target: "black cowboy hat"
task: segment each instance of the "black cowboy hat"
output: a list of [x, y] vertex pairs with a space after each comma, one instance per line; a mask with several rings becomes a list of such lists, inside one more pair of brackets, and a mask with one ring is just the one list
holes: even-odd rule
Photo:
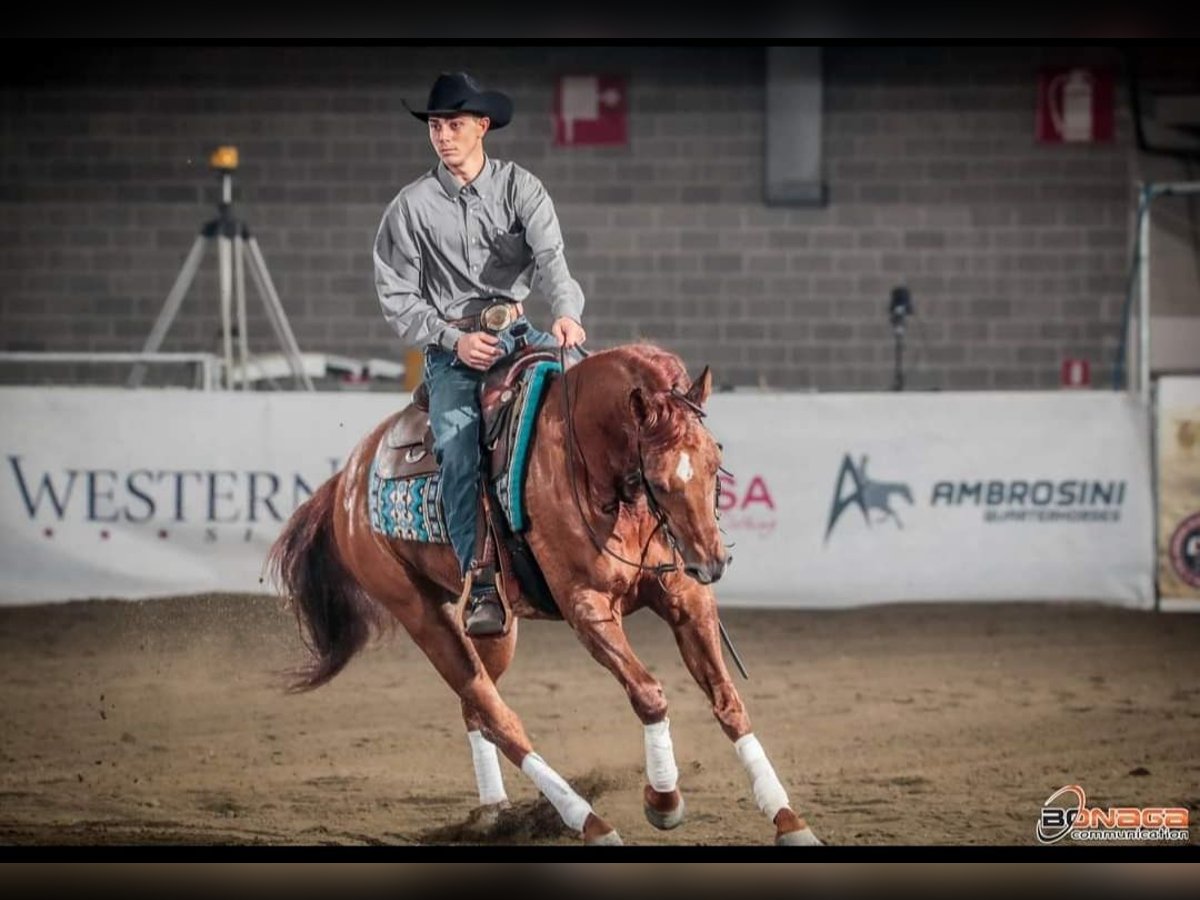
[[426, 110], [414, 109], [402, 100], [405, 106], [418, 120], [427, 121], [432, 116], [447, 116], [459, 113], [469, 113], [486, 116], [490, 119], [492, 129], [502, 128], [512, 119], [513, 103], [507, 95], [496, 91], [483, 91], [475, 80], [465, 72], [441, 73], [429, 93]]

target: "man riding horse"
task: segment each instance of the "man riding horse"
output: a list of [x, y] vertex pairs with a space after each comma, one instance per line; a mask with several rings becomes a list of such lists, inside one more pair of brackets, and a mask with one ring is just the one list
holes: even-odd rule
[[[504, 628], [504, 612], [495, 585], [495, 571], [474, 560], [479, 494], [480, 444], [479, 385], [486, 372], [521, 346], [557, 346], [572, 350], [587, 339], [581, 321], [585, 297], [565, 262], [560, 228], [551, 198], [538, 178], [516, 164], [488, 157], [482, 143], [488, 131], [508, 125], [514, 105], [505, 94], [483, 90], [467, 73], [443, 73], [433, 84], [425, 109], [408, 109], [418, 119], [428, 123], [429, 137], [440, 163], [402, 189], [386, 208], [374, 245], [375, 281], [385, 317], [407, 347], [423, 348], [430, 421], [442, 479], [442, 496], [448, 532], [464, 579], [472, 581], [465, 630], [472, 636], [499, 634]], [[550, 334], [529, 326], [521, 303], [535, 282], [541, 294], [548, 298], [554, 318]]]

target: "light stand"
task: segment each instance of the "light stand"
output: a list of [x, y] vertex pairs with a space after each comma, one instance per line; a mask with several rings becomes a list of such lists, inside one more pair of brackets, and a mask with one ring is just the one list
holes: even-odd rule
[[[265, 308], [268, 320], [287, 359], [297, 387], [314, 390], [313, 383], [304, 368], [303, 359], [256, 239], [245, 222], [234, 217], [232, 206], [232, 174], [239, 164], [236, 147], [222, 146], [210, 156], [210, 165], [221, 176], [221, 196], [217, 217], [203, 225], [167, 297], [163, 308], [143, 348], [142, 353], [157, 353], [198, 271], [208, 240], [217, 239], [224, 364], [222, 382], [227, 390], [233, 385], [233, 345], [232, 306], [235, 289], [240, 386], [247, 391], [249, 355], [246, 324], [245, 273], [248, 268]], [[140, 387], [145, 373], [145, 364], [135, 365], [126, 384], [130, 387]], [[246, 266], [246, 248], [250, 253]]]
[[906, 324], [907, 317], [913, 313], [911, 298], [907, 288], [902, 286], [892, 289], [889, 307], [889, 314], [895, 342], [895, 366], [893, 386], [894, 391], [903, 391], [904, 387], [903, 355]]

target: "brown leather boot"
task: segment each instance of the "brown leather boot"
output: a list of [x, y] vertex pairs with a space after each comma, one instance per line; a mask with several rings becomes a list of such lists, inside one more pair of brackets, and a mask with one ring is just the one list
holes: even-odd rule
[[502, 632], [505, 620], [505, 613], [495, 584], [478, 584], [472, 586], [471, 593], [466, 602], [465, 632], [472, 637], [496, 635]]

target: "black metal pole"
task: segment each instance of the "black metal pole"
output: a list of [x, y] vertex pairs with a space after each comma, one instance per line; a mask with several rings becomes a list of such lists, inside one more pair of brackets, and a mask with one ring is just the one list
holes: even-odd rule
[[731, 640], [728, 635], [722, 622], [718, 618], [718, 623], [720, 635], [725, 645], [729, 651], [736, 665], [745, 680], [749, 680], [749, 675], [739, 655], [733, 645]]

